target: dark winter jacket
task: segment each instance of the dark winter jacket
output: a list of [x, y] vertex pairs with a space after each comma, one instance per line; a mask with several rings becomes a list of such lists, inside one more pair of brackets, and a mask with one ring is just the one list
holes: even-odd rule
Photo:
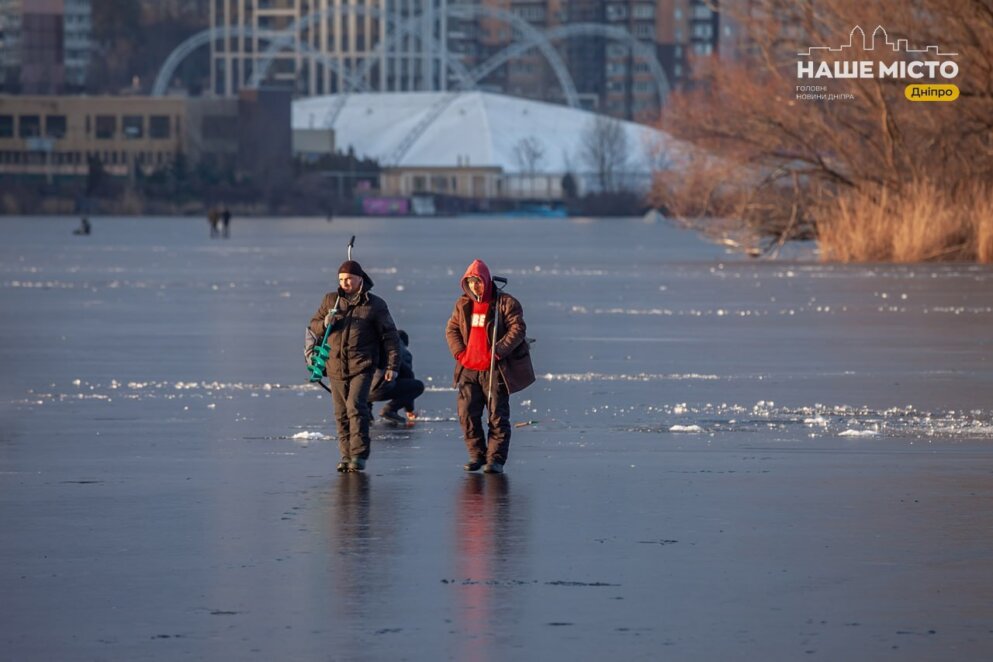
[[319, 344], [325, 332], [325, 318], [338, 300], [338, 311], [331, 321], [331, 331], [328, 336], [330, 356], [326, 364], [326, 374], [332, 379], [345, 379], [383, 366], [388, 370], [397, 370], [400, 363], [400, 343], [396, 328], [385, 301], [368, 291], [372, 286], [372, 280], [365, 276], [362, 290], [352, 297], [355, 302], [350, 302], [342, 290], [327, 293], [310, 322], [305, 337], [305, 354], [308, 360], [315, 345]]
[[495, 350], [497, 358], [497, 368], [511, 394], [524, 389], [536, 380], [530, 354], [530, 348], [525, 336], [526, 330], [521, 303], [511, 295], [497, 292], [492, 282], [488, 268], [482, 260], [475, 260], [468, 268], [461, 281], [463, 294], [456, 302], [451, 316], [446, 327], [446, 337], [451, 354], [456, 358], [454, 381], [456, 387], [464, 368], [457, 359], [461, 352], [465, 351], [469, 337], [474, 298], [467, 286], [466, 279], [475, 275], [483, 280], [485, 289], [482, 299], [492, 301], [492, 296], [496, 296], [497, 306], [491, 305], [486, 320], [486, 330], [488, 345], [493, 335], [494, 307], [499, 313]]
[[[412, 366], [412, 354], [407, 347], [401, 342], [399, 346], [400, 354], [400, 364], [396, 372], [396, 379], [413, 379], [415, 376]], [[383, 389], [385, 385], [385, 370], [381, 368], [375, 371], [370, 392], [374, 393]]]

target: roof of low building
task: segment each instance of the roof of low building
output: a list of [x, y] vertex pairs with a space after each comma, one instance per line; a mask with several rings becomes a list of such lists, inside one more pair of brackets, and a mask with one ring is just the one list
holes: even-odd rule
[[[518, 153], [523, 143], [530, 142], [543, 154], [533, 169], [538, 172], [562, 172], [588, 169], [582, 156], [585, 135], [598, 115], [585, 110], [487, 92], [452, 92], [361, 93], [304, 98], [293, 101], [292, 124], [294, 129], [334, 128], [338, 150], [352, 148], [357, 156], [375, 159], [385, 166], [498, 166], [508, 173], [528, 170]], [[650, 170], [651, 156], [659, 146], [671, 144], [667, 134], [648, 126], [626, 121], [619, 121], [627, 138], [629, 168]]]

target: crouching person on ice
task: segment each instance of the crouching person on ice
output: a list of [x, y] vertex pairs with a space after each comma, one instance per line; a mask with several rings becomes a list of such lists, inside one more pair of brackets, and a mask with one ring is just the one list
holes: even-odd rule
[[[465, 471], [475, 471], [481, 468], [487, 473], [503, 473], [508, 456], [511, 434], [509, 395], [527, 387], [535, 381], [521, 304], [512, 296], [498, 289], [494, 280], [505, 285], [506, 279], [492, 278], [486, 263], [477, 259], [470, 264], [461, 281], [462, 294], [456, 302], [446, 328], [448, 346], [455, 360], [454, 383], [457, 390], [457, 406], [469, 460], [464, 466]], [[488, 411], [488, 430], [484, 430], [482, 420], [484, 408]]]
[[348, 259], [338, 270], [338, 290], [325, 295], [307, 329], [304, 351], [309, 364], [315, 348], [327, 330], [328, 357], [325, 366], [333, 402], [341, 460], [336, 469], [340, 472], [364, 470], [370, 451], [370, 423], [369, 396], [374, 374], [385, 354], [385, 380], [390, 383], [395, 379], [400, 358], [398, 333], [385, 300], [368, 292], [374, 284], [357, 262]]

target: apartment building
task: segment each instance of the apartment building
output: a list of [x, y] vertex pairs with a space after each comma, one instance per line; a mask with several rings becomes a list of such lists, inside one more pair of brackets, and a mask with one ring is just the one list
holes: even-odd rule
[[[445, 89], [448, 85], [445, 70], [447, 23], [446, 0], [209, 0], [209, 25], [221, 31], [220, 38], [211, 43], [211, 86], [215, 93], [230, 96], [250, 83], [267, 61], [272, 60], [261, 80], [289, 85], [298, 94], [311, 96], [350, 90], [349, 77], [360, 78], [368, 83], [370, 91], [408, 91]], [[300, 40], [283, 45], [275, 54], [265, 54], [281, 32], [292, 27]], [[229, 28], [236, 25], [241, 31]]]
[[83, 89], [92, 51], [91, 36], [92, 31], [91, 0], [0, 0], [0, 90], [30, 94], [56, 94]]
[[[692, 55], [707, 56], [717, 52], [719, 19], [713, 0], [349, 0], [210, 0], [210, 23], [222, 34], [211, 44], [212, 88], [215, 93], [228, 96], [259, 79], [286, 84], [298, 95], [310, 96], [354, 90], [353, 83], [362, 83], [367, 91], [440, 91], [453, 88], [457, 81], [449, 69], [447, 58], [456, 58], [470, 71], [531, 32], [549, 33], [565, 26], [584, 24], [613, 28], [612, 35], [582, 33], [554, 40], [553, 46], [573, 79], [583, 107], [626, 119], [646, 119], [658, 111], [658, 83], [649, 63], [633, 53], [630, 44], [614, 37], [621, 31], [650, 49], [662, 66], [671, 87], [678, 87], [687, 76]], [[564, 101], [562, 86], [541, 49], [531, 48], [490, 73], [476, 84], [483, 90], [552, 102]], [[284, 43], [277, 53], [265, 54], [280, 32], [293, 28], [300, 36], [299, 42]], [[272, 64], [261, 74], [265, 61]]]
[[[504, 10], [542, 32], [573, 24], [596, 24], [620, 29], [653, 50], [672, 87], [679, 87], [688, 78], [691, 55], [706, 56], [717, 52], [719, 16], [710, 0], [513, 0], [477, 0], [479, 4]], [[572, 75], [582, 106], [624, 119], [644, 119], [654, 116], [658, 109], [657, 85], [649, 64], [632, 53], [630, 46], [621, 40], [595, 35], [581, 35], [555, 41], [554, 45]], [[533, 48], [481, 82], [483, 89], [559, 103], [563, 100], [561, 87], [543, 55]], [[515, 38], [513, 28], [502, 22], [484, 18], [481, 22], [479, 50], [482, 55], [489, 56], [508, 46]]]

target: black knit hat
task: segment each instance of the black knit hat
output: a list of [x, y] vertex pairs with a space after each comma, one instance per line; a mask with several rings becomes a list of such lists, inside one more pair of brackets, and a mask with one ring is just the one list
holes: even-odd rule
[[342, 263], [338, 270], [338, 274], [345, 273], [365, 278], [366, 276], [359, 263], [353, 260], [347, 260]]
[[342, 263], [338, 270], [338, 275], [345, 273], [361, 277], [363, 280], [363, 289], [368, 290], [372, 288], [374, 284], [372, 280], [364, 271], [358, 262], [351, 260], [347, 260]]

